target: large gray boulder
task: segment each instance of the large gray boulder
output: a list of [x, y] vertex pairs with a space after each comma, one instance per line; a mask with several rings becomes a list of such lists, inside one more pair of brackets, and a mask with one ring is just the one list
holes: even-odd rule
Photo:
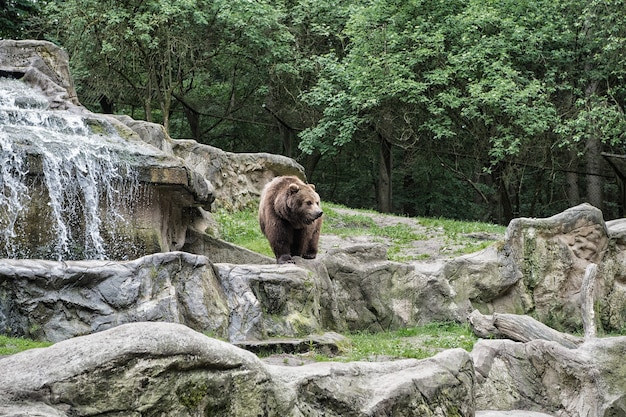
[[119, 262], [91, 260], [87, 261], [3, 260], [0, 264], [0, 333], [56, 342], [81, 335], [94, 333], [125, 323], [144, 321], [156, 321], [182, 323], [192, 328], [222, 337], [227, 337], [229, 309], [219, 281], [206, 257], [182, 252], [171, 252], [146, 256], [133, 261]]
[[286, 387], [286, 392], [305, 416], [348, 417], [401, 416], [401, 417], [420, 416], [446, 417], [453, 416], [473, 416], [475, 408], [473, 396], [474, 376], [473, 365], [467, 352], [461, 349], [452, 349], [425, 360], [403, 360], [387, 362], [322, 363], [305, 365], [298, 367], [282, 367], [274, 366], [269, 368], [280, 384]]
[[374, 363], [327, 363], [306, 365], [297, 368], [266, 365], [251, 353], [193, 331], [181, 325], [168, 323], [135, 323], [121, 326], [95, 334], [60, 342], [48, 348], [36, 349], [0, 359], [0, 416], [33, 415], [42, 417], [77, 416], [215, 416], [320, 417], [431, 416], [444, 417], [451, 416], [470, 417], [474, 415], [473, 387], [475, 375], [469, 353], [459, 349], [448, 351], [426, 360], [409, 360]]
[[[528, 296], [520, 300], [525, 312], [533, 311], [540, 321], [573, 330], [581, 327], [580, 302], [580, 289], [586, 267], [591, 263], [600, 265], [603, 261], [609, 245], [609, 236], [600, 210], [588, 204], [582, 204], [546, 219], [519, 218], [512, 220], [507, 228], [503, 250], [503, 261], [507, 266], [503, 271], [506, 281], [517, 282], [519, 292]], [[600, 300], [603, 293], [599, 292]]]
[[493, 410], [514, 410], [518, 409], [549, 412], [561, 416], [626, 416], [626, 391], [624, 384], [626, 373], [623, 357], [626, 351], [626, 337], [611, 337], [587, 341], [574, 350], [552, 341], [539, 340], [523, 343], [506, 340], [483, 340], [475, 345], [472, 354], [476, 375], [476, 409]]
[[180, 325], [168, 323], [138, 323], [120, 326], [110, 330], [61, 342], [44, 349], [36, 349], [0, 359], [0, 416], [28, 415], [49, 416], [197, 416], [221, 415], [226, 416], [291, 415], [291, 405], [279, 399], [266, 368], [256, 356], [224, 342], [209, 338]]
[[453, 299], [454, 293], [448, 282], [440, 274], [422, 270], [414, 265], [389, 261], [386, 255], [386, 248], [379, 244], [358, 244], [352, 246], [328, 250], [318, 261], [324, 266], [333, 284], [339, 316], [345, 323], [345, 328], [352, 330], [368, 330], [374, 332], [413, 326], [436, 321], [453, 321], [462, 319], [458, 314], [458, 309]]

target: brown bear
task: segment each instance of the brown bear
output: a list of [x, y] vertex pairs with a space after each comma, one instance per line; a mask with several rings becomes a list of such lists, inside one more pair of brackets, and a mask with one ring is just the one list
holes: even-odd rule
[[278, 264], [294, 263], [293, 256], [298, 256], [308, 259], [314, 259], [318, 251], [318, 243], [322, 222], [322, 217], [323, 212], [320, 205], [320, 198], [315, 189], [314, 185], [305, 183], [295, 176], [281, 176], [275, 178], [266, 185], [262, 191], [259, 208], [259, 222], [261, 230], [267, 238], [274, 253]]

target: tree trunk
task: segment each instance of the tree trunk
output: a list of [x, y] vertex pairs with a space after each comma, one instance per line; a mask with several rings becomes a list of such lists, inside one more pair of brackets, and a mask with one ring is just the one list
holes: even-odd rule
[[163, 98], [161, 106], [162, 110], [162, 116], [163, 120], [162, 123], [165, 130], [169, 135], [170, 119], [171, 97], [170, 93], [166, 93]]
[[570, 159], [570, 164], [568, 168], [569, 170], [565, 173], [567, 186], [566, 193], [569, 206], [572, 207], [580, 204], [580, 198], [578, 182], [578, 158], [577, 151], [573, 149], [568, 150], [568, 155]]
[[[586, 141], [585, 162], [587, 174], [586, 189], [587, 199], [590, 204], [601, 210], [603, 209], [603, 189], [602, 179], [600, 175], [601, 171], [601, 157], [602, 145], [600, 139], [597, 135], [596, 130], [592, 129], [589, 133]], [[593, 106], [592, 100], [597, 88], [598, 83], [595, 81], [589, 85], [585, 91], [585, 95], [589, 106]], [[593, 121], [591, 121], [590, 125], [593, 125]]]
[[145, 118], [147, 122], [152, 122], [152, 112], [151, 101], [149, 97], [148, 97], [144, 99], [144, 104]]
[[113, 101], [109, 99], [109, 97], [103, 94], [99, 98], [99, 103], [101, 107], [101, 110], [103, 114], [113, 114], [114, 110], [114, 105]]
[[383, 213], [390, 213], [392, 209], [392, 162], [391, 143], [384, 138], [380, 133], [379, 136], [379, 175], [377, 191], [377, 198], [378, 210]]
[[314, 172], [316, 167], [322, 156], [320, 152], [316, 151], [311, 154], [304, 157], [304, 161], [303, 165], [305, 169], [305, 173], [307, 180], [311, 181], [314, 177]]
[[183, 104], [182, 108], [191, 132], [193, 139], [200, 143], [201, 143], [200, 117], [199, 113], [184, 103]]
[[587, 175], [587, 197], [590, 204], [601, 210], [603, 209], [603, 183], [602, 178], [599, 174], [601, 173], [601, 142], [594, 134], [588, 138], [585, 156]]
[[500, 213], [498, 217], [498, 224], [507, 224], [514, 218], [513, 210], [508, 189], [508, 185], [505, 176], [505, 167], [503, 162], [499, 162], [493, 169], [493, 174], [495, 178], [495, 183], [498, 189], [498, 196], [500, 209]]
[[282, 154], [289, 157], [292, 157], [292, 135], [293, 137], [292, 129], [288, 127], [281, 123], [278, 126], [280, 134], [282, 141]]

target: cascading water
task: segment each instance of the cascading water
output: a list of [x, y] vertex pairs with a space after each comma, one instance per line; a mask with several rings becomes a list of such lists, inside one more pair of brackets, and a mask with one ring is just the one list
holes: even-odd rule
[[[52, 259], [108, 259], [107, 241], [115, 240], [114, 227], [109, 227], [103, 232], [103, 223], [125, 227], [125, 221], [119, 209], [132, 203], [139, 188], [136, 170], [129, 162], [130, 157], [125, 148], [125, 142], [111, 125], [99, 119], [88, 119], [68, 111], [48, 111], [48, 98], [19, 80], [0, 77], [0, 257], [42, 257]], [[35, 219], [40, 226], [35, 230], [27, 226], [29, 219]], [[31, 253], [33, 246], [38, 248], [35, 253]], [[31, 245], [24, 245], [23, 241], [29, 241]], [[104, 238], [103, 233], [108, 234], [108, 239]]]

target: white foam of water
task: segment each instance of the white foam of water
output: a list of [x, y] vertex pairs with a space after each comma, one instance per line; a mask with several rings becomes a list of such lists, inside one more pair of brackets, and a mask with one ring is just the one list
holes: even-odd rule
[[[18, 80], [0, 79], [0, 194], [0, 235], [4, 247], [0, 249], [4, 256], [13, 257], [21, 255], [15, 242], [18, 217], [26, 210], [31, 199], [27, 182], [28, 154], [36, 154], [42, 159], [43, 179], [49, 198], [48, 204], [53, 222], [51, 226], [56, 237], [52, 256], [61, 259], [74, 256], [71, 251], [80, 246], [85, 258], [103, 259], [107, 257], [107, 248], [101, 233], [102, 222], [110, 220], [120, 221], [123, 217], [119, 212], [120, 205], [131, 199], [128, 194], [137, 190], [137, 175], [124, 156], [124, 142], [110, 126], [107, 135], [93, 133], [82, 116], [67, 112], [47, 110], [47, 98]], [[107, 219], [102, 219], [100, 207], [103, 200], [106, 204]], [[84, 231], [83, 236], [76, 236], [77, 225]]]

